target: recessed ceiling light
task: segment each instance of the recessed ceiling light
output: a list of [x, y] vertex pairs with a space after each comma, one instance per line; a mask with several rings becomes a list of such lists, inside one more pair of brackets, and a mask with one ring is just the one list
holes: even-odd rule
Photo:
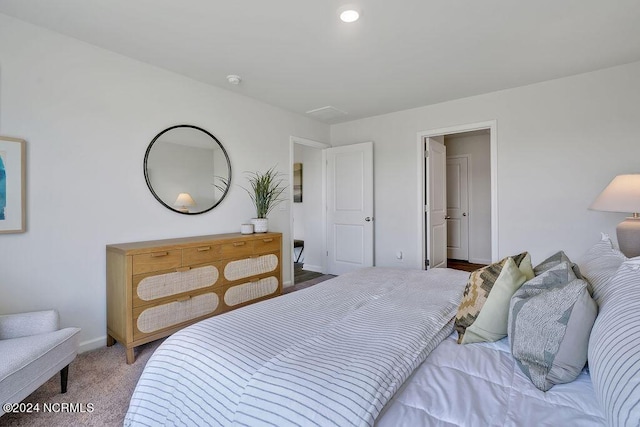
[[346, 23], [351, 23], [356, 21], [359, 19], [360, 15], [359, 11], [358, 11], [354, 9], [346, 9], [348, 10], [343, 10], [339, 15], [341, 20]]

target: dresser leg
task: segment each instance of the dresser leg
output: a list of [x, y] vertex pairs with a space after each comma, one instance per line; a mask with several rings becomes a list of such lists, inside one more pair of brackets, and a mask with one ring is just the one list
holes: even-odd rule
[[135, 348], [126, 348], [126, 360], [127, 364], [133, 364], [135, 360], [134, 349]]
[[114, 345], [116, 341], [115, 340], [112, 336], [108, 335], [107, 336], [107, 347], [110, 347]]

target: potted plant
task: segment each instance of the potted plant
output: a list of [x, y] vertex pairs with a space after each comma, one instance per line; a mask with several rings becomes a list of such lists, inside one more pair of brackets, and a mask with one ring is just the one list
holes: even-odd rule
[[273, 208], [284, 200], [281, 196], [286, 187], [282, 175], [276, 171], [275, 166], [264, 172], [247, 172], [247, 177], [250, 188], [243, 187], [250, 197], [256, 209], [256, 217], [251, 220], [254, 225], [254, 231], [257, 233], [263, 233], [268, 231], [268, 221], [267, 217]]

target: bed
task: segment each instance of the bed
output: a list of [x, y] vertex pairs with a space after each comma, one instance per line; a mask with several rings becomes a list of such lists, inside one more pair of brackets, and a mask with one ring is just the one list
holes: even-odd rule
[[[374, 267], [343, 275], [309, 288], [202, 321], [175, 334], [164, 342], [149, 360], [134, 392], [125, 421], [126, 426], [143, 425], [329, 425], [426, 426], [485, 425], [489, 426], [564, 425], [589, 426], [629, 424], [618, 420], [640, 420], [637, 393], [633, 391], [611, 395], [607, 375], [621, 376], [619, 367], [607, 366], [594, 380], [586, 367], [574, 382], [557, 385], [547, 392], [537, 389], [520, 370], [511, 354], [508, 338], [491, 343], [457, 345], [453, 321], [470, 273], [446, 269], [419, 271]], [[603, 358], [590, 350], [590, 365]], [[640, 366], [640, 357], [633, 357], [630, 366]], [[596, 324], [595, 330], [610, 327]]]

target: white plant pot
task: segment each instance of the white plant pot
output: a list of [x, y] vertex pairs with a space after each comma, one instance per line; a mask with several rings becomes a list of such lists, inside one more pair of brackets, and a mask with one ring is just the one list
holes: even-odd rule
[[251, 219], [251, 221], [254, 226], [254, 232], [257, 233], [266, 233], [268, 230], [268, 219], [266, 218], [255, 218]]

